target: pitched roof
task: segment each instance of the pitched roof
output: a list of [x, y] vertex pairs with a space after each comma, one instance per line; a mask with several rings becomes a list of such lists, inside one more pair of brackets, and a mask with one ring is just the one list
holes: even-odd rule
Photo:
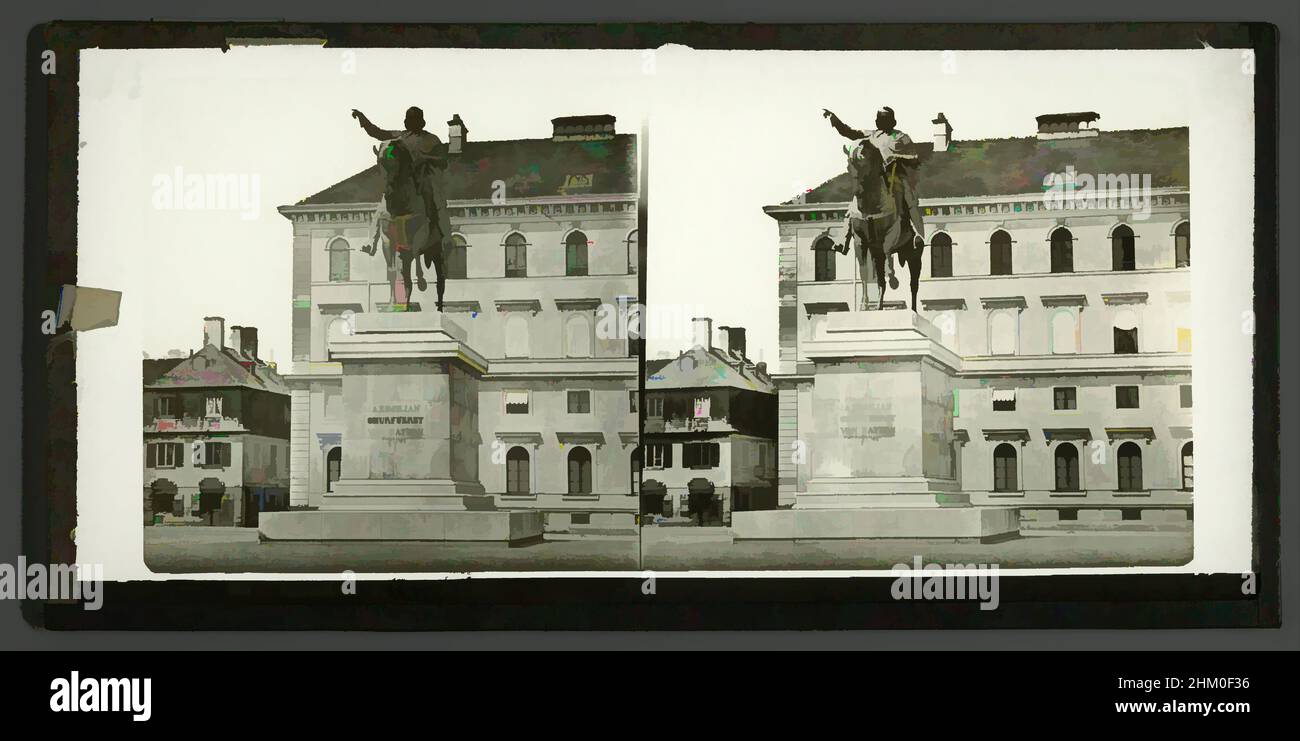
[[231, 349], [219, 349], [209, 343], [190, 357], [179, 361], [173, 368], [152, 382], [146, 378], [145, 386], [152, 388], [242, 387], [288, 395], [290, 390], [276, 371]]
[[182, 357], [169, 357], [156, 359], [148, 358], [143, 359], [143, 382], [145, 386], [149, 386], [180, 363], [186, 359]]
[[722, 387], [729, 387], [766, 393], [776, 393], [771, 380], [752, 369], [738, 370], [734, 359], [727, 359], [719, 349], [708, 350], [698, 345], [674, 359], [646, 361], [646, 391]]
[[[939, 198], [1022, 194], [1043, 192], [1044, 177], [1051, 173], [1064, 173], [1068, 165], [1081, 174], [1150, 174], [1152, 187], [1187, 187], [1189, 183], [1189, 140], [1187, 127], [1164, 129], [1103, 131], [1092, 137], [1040, 140], [1036, 137], [955, 141], [946, 152], [934, 152], [933, 143], [918, 143], [917, 148], [921, 156], [919, 195], [923, 198]], [[851, 199], [852, 191], [849, 175], [845, 172], [828, 180], [804, 195], [803, 203], [843, 203]]]
[[[448, 200], [484, 200], [494, 197], [494, 181], [504, 181], [507, 197], [525, 197], [633, 193], [637, 191], [636, 158], [636, 135], [616, 134], [611, 138], [582, 141], [554, 141], [550, 138], [499, 141], [465, 142], [461, 153], [450, 155], [446, 178]], [[301, 201], [298, 205], [378, 203], [384, 193], [384, 179], [377, 164]]]

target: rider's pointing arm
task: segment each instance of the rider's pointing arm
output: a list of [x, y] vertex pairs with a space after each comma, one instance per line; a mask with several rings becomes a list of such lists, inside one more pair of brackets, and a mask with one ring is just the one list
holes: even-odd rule
[[867, 137], [867, 133], [863, 131], [851, 128], [845, 124], [833, 113], [828, 110], [824, 109], [823, 112], [824, 117], [829, 119], [831, 124], [840, 135], [851, 140], [857, 141]]
[[385, 141], [395, 139], [402, 135], [402, 131], [394, 131], [381, 129], [370, 122], [368, 118], [358, 110], [352, 109], [352, 116], [357, 119], [365, 132], [373, 138]]

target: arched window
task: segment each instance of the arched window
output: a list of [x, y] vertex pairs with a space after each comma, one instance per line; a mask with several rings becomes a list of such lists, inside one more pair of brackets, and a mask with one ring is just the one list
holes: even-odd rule
[[576, 313], [566, 321], [564, 334], [565, 356], [572, 358], [587, 358], [592, 356], [592, 348], [591, 327], [586, 317]]
[[1012, 242], [1010, 235], [1005, 230], [997, 230], [990, 239], [990, 275], [1013, 275]]
[[184, 515], [182, 508], [177, 506], [182, 498], [178, 494], [176, 484], [166, 479], [159, 479], [151, 484], [151, 514], [156, 515], [169, 514]]
[[1114, 352], [1118, 354], [1133, 354], [1139, 352], [1139, 344], [1137, 314], [1128, 309], [1117, 312], [1113, 322]]
[[1070, 443], [1062, 443], [1057, 446], [1054, 457], [1055, 461], [1055, 491], [1080, 491], [1079, 456], [1077, 447]]
[[332, 240], [327, 247], [329, 259], [329, 280], [333, 282], [350, 281], [350, 248], [348, 242], [341, 237]]
[[504, 344], [505, 358], [525, 358], [530, 357], [530, 336], [527, 318], [517, 313], [512, 313], [505, 319], [504, 332]]
[[1182, 446], [1181, 456], [1182, 489], [1185, 491], [1193, 491], [1193, 442], [1189, 441]]
[[1118, 490], [1128, 492], [1134, 492], [1143, 490], [1142, 473], [1142, 454], [1141, 449], [1135, 442], [1125, 442], [1118, 448]]
[[1007, 492], [1018, 491], [1017, 472], [1017, 453], [1015, 447], [1009, 443], [1001, 443], [994, 450], [994, 491], [1001, 492]]
[[341, 458], [342, 450], [341, 446], [336, 446], [328, 451], [326, 458], [326, 473], [327, 477], [326, 488], [326, 492], [331, 492], [333, 484], [341, 478]]
[[815, 260], [815, 267], [814, 280], [819, 281], [832, 281], [836, 279], [836, 269], [834, 245], [833, 241], [827, 236], [823, 236], [814, 243], [813, 249]]
[[1051, 325], [1051, 346], [1053, 354], [1072, 354], [1077, 352], [1078, 344], [1077, 339], [1075, 314], [1070, 311], [1059, 311], [1052, 316]]
[[639, 269], [640, 236], [639, 230], [633, 230], [628, 236], [626, 241], [627, 249], [627, 270], [628, 274], [634, 275], [638, 273]]
[[1015, 355], [1017, 351], [1018, 316], [1010, 311], [995, 311], [989, 319], [990, 355]]
[[931, 277], [937, 278], [946, 277], [952, 277], [952, 238], [944, 232], [937, 232], [931, 240]]
[[583, 232], [575, 230], [566, 237], [566, 276], [588, 276], [588, 239]]
[[444, 263], [447, 279], [465, 279], [467, 275], [467, 243], [463, 236], [457, 234], [452, 236], [452, 244]]
[[1126, 225], [1120, 224], [1112, 233], [1113, 271], [1130, 271], [1135, 269], [1135, 238], [1132, 229]]
[[583, 495], [592, 493], [592, 461], [590, 452], [585, 447], [574, 447], [568, 455], [568, 494], [573, 495]]
[[1190, 222], [1184, 221], [1177, 226], [1174, 233], [1175, 253], [1175, 267], [1190, 267]]
[[1073, 253], [1072, 249], [1073, 239], [1072, 233], [1068, 229], [1061, 227], [1052, 232], [1050, 240], [1051, 245], [1050, 249], [1051, 273], [1073, 273]]
[[518, 278], [527, 277], [527, 243], [525, 237], [517, 231], [507, 236], [504, 244], [505, 254], [505, 278]]
[[506, 454], [506, 494], [511, 495], [525, 495], [530, 493], [530, 457], [528, 451], [523, 446], [514, 446]]

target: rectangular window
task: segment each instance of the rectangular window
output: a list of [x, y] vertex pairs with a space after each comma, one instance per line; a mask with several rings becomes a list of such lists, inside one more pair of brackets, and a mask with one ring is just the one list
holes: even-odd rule
[[202, 461], [203, 465], [212, 466], [227, 467], [231, 465], [231, 444], [222, 442], [207, 442], [203, 444]]
[[1139, 408], [1139, 386], [1116, 386], [1116, 408], [1123, 409], [1134, 409]]
[[1177, 333], [1177, 351], [1181, 353], [1192, 353], [1192, 332], [1190, 328], [1178, 328]]
[[1180, 408], [1190, 408], [1193, 406], [1192, 397], [1192, 384], [1180, 385]]
[[181, 466], [182, 456], [182, 443], [152, 443], [148, 445], [147, 465], [152, 468], [172, 468]]
[[629, 413], [638, 413], [639, 409], [639, 390], [628, 390], [629, 406]]
[[591, 410], [590, 390], [571, 390], [567, 392], [567, 411], [571, 414], [589, 414]]
[[1054, 410], [1073, 410], [1077, 409], [1077, 392], [1075, 387], [1059, 387], [1054, 389]]
[[526, 390], [519, 390], [515, 391], [507, 391], [503, 392], [505, 408], [505, 413], [512, 415], [524, 415], [529, 414], [530, 393]]
[[211, 396], [206, 398], [206, 417], [222, 417], [223, 398], [219, 396]]
[[1127, 329], [1114, 328], [1114, 353], [1119, 354], [1134, 354], [1138, 352], [1138, 332], [1137, 328]]
[[664, 417], [664, 399], [660, 396], [651, 396], [647, 398], [647, 416], [654, 417]]
[[714, 468], [719, 466], [720, 448], [718, 443], [688, 443], [683, 445], [683, 467], [695, 469]]
[[155, 398], [155, 416], [167, 418], [173, 417], [173, 400], [171, 397], [161, 396]]
[[706, 418], [710, 417], [711, 403], [711, 397], [707, 396], [703, 396], [694, 398], [693, 416], [696, 418]]
[[646, 445], [646, 467], [651, 468], [671, 468], [673, 464], [671, 443], [652, 443]]
[[993, 411], [1016, 411], [1016, 391], [1013, 389], [996, 389], [992, 391]]

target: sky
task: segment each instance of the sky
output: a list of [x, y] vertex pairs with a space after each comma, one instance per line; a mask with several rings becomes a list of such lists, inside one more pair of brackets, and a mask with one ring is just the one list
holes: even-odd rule
[[[677, 45], [642, 51], [468, 50], [346, 50], [292, 46], [197, 50], [96, 50], [82, 54], [81, 196], [82, 260], [94, 250], [118, 268], [111, 286], [127, 293], [123, 311], [139, 311], [141, 350], [154, 357], [200, 345], [203, 315], [258, 327], [263, 358], [289, 360], [291, 224], [275, 211], [374, 164], [369, 141], [348, 113], [358, 107], [380, 126], [398, 128], [407, 105], [423, 107], [431, 130], [443, 136], [449, 116], [459, 112], [476, 140], [546, 137], [553, 116], [612, 113], [620, 132], [637, 133], [648, 118], [650, 153], [646, 302], [679, 315], [711, 316], [716, 326], [745, 326], [752, 358], [777, 363], [777, 226], [762, 210], [843, 171], [842, 141], [820, 114], [827, 107], [853, 126], [869, 127], [878, 106], [894, 107], [900, 128], [919, 141], [930, 141], [932, 117], [944, 111], [956, 140], [1033, 135], [1037, 114], [1085, 110], [1100, 112], [1101, 129], [1189, 126], [1191, 107], [1223, 93], [1207, 87], [1195, 61], [1214, 51], [877, 52], [698, 51]], [[219, 210], [183, 208], [187, 191], [169, 187], [189, 174], [243, 176], [249, 196], [256, 178], [256, 207]], [[649, 357], [675, 353], [691, 343], [682, 323], [673, 323], [648, 336]], [[170, 188], [173, 208], [160, 200]]]
[[[825, 107], [856, 128], [873, 128], [875, 110], [887, 104], [895, 110], [899, 128], [919, 142], [932, 141], [932, 120], [942, 111], [953, 128], [953, 140], [1034, 136], [1037, 114], [1094, 110], [1100, 114], [1099, 128], [1111, 130], [1189, 126], [1194, 109], [1249, 102], [1249, 78], [1237, 69], [1238, 52], [1218, 52], [1218, 66], [1245, 84], [1230, 88], [1213, 85], [1201, 64], [1214, 52], [1191, 51], [947, 52], [883, 52], [695, 51], [680, 47], [661, 50], [657, 56], [657, 94], [651, 116], [648, 303], [706, 303], [716, 325], [746, 325], [749, 353], [777, 368], [777, 223], [761, 211], [844, 171], [843, 140], [821, 115]], [[679, 349], [673, 337], [660, 341], [648, 339], [649, 358]]]
[[[405, 109], [414, 104], [424, 109], [429, 130], [446, 140], [446, 120], [459, 112], [474, 140], [547, 138], [554, 116], [615, 114], [619, 132], [638, 133], [646, 111], [644, 99], [628, 81], [641, 75], [641, 52], [402, 50], [343, 50], [299, 47], [236, 47], [223, 54], [218, 50], [93, 50], [82, 54], [79, 174], [79, 252], [84, 270], [92, 268], [106, 288], [124, 291], [122, 326], [138, 332], [140, 349], [153, 357], [201, 346], [203, 316], [223, 316], [227, 324], [258, 326], [260, 356], [286, 365], [290, 360], [292, 224], [276, 211], [373, 165], [372, 141], [349, 114], [356, 107], [381, 127], [400, 129]], [[254, 175], [258, 184], [256, 209], [185, 209], [185, 177], [191, 175], [242, 175], [250, 197]], [[175, 181], [180, 167], [182, 190], [170, 209], [160, 193]]]

